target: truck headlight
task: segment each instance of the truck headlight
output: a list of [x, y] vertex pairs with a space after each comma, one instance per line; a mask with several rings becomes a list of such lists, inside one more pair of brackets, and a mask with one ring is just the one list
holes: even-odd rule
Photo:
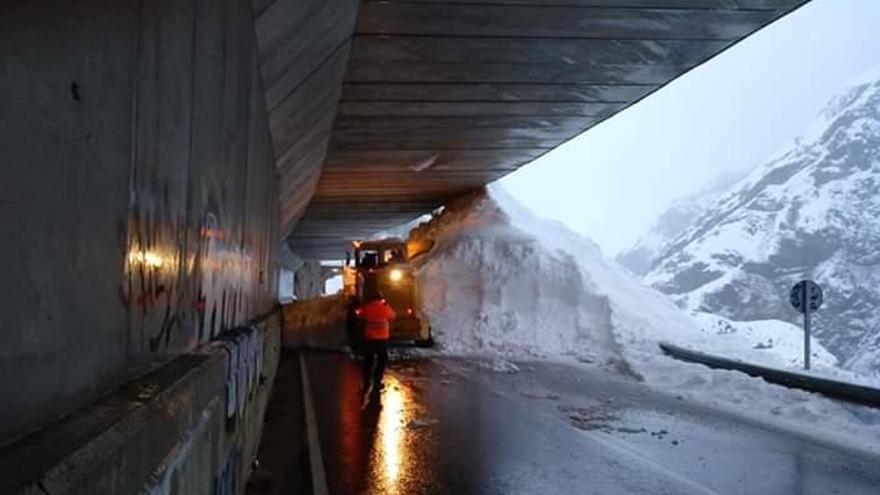
[[389, 279], [393, 282], [398, 282], [402, 280], [403, 278], [403, 274], [402, 270], [398, 269], [392, 269], [389, 274]]

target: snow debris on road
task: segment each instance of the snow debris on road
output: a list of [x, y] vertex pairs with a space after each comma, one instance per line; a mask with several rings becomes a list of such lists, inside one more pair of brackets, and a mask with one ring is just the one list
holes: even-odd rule
[[[806, 392], [773, 385], [737, 372], [717, 370], [673, 360], [661, 353], [657, 342], [666, 341], [694, 349], [779, 367], [797, 366], [797, 327], [779, 322], [735, 322], [711, 315], [689, 315], [677, 307], [668, 297], [646, 285], [613, 262], [605, 259], [598, 246], [556, 222], [536, 218], [495, 185], [448, 204], [432, 221], [411, 230], [411, 240], [434, 240], [432, 251], [415, 259], [423, 295], [423, 310], [431, 322], [439, 353], [480, 357], [493, 364], [495, 359], [526, 361], [537, 359], [561, 360], [643, 380], [648, 386], [689, 399], [755, 417], [783, 428], [804, 429], [824, 438], [880, 452], [880, 413], [866, 408], [846, 405]], [[816, 345], [814, 361], [823, 374], [859, 380], [838, 370], [836, 361], [823, 347]]]
[[611, 432], [615, 429], [614, 424], [620, 419], [615, 409], [612, 404], [607, 402], [587, 407], [565, 406], [559, 406], [558, 409], [563, 413], [568, 415], [569, 422], [574, 426], [582, 430], [589, 431], [598, 430], [607, 432]]
[[501, 358], [490, 358], [486, 360], [480, 360], [477, 364], [481, 367], [488, 370], [501, 373], [515, 373], [520, 371], [520, 368], [514, 363]]

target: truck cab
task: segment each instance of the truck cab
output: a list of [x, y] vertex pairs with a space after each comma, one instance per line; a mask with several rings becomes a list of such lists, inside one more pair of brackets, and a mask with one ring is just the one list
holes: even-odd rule
[[398, 316], [391, 323], [391, 343], [398, 344], [411, 343], [422, 346], [432, 345], [431, 330], [421, 311], [421, 293], [410, 261], [406, 243], [400, 239], [390, 238], [370, 241], [356, 241], [352, 243], [353, 253], [349, 253], [343, 272], [344, 292], [348, 306], [347, 325], [350, 339], [356, 343], [363, 334], [363, 322], [354, 313], [355, 309], [378, 291]]

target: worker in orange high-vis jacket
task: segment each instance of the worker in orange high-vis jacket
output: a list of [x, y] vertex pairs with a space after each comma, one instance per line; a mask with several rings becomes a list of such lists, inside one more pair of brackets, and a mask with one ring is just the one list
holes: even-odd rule
[[369, 298], [367, 302], [356, 309], [355, 314], [365, 321], [365, 327], [363, 345], [363, 351], [365, 355], [363, 371], [363, 381], [365, 393], [365, 404], [373, 392], [378, 392], [381, 387], [382, 378], [387, 360], [387, 344], [390, 337], [390, 322], [396, 318], [396, 314], [378, 292]]

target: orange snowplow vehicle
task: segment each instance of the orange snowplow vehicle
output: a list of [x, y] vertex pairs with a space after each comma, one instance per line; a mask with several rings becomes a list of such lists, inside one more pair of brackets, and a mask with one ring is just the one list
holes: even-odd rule
[[353, 252], [347, 253], [345, 266], [343, 268], [343, 290], [347, 305], [347, 329], [350, 341], [354, 343], [358, 342], [364, 331], [364, 322], [355, 315], [355, 310], [371, 295], [379, 292], [395, 312], [397, 316], [390, 326], [390, 339], [392, 344], [414, 344], [420, 346], [433, 346], [430, 326], [421, 311], [421, 295], [407, 249], [406, 243], [399, 239], [391, 238], [371, 241], [356, 241], [352, 243]]

